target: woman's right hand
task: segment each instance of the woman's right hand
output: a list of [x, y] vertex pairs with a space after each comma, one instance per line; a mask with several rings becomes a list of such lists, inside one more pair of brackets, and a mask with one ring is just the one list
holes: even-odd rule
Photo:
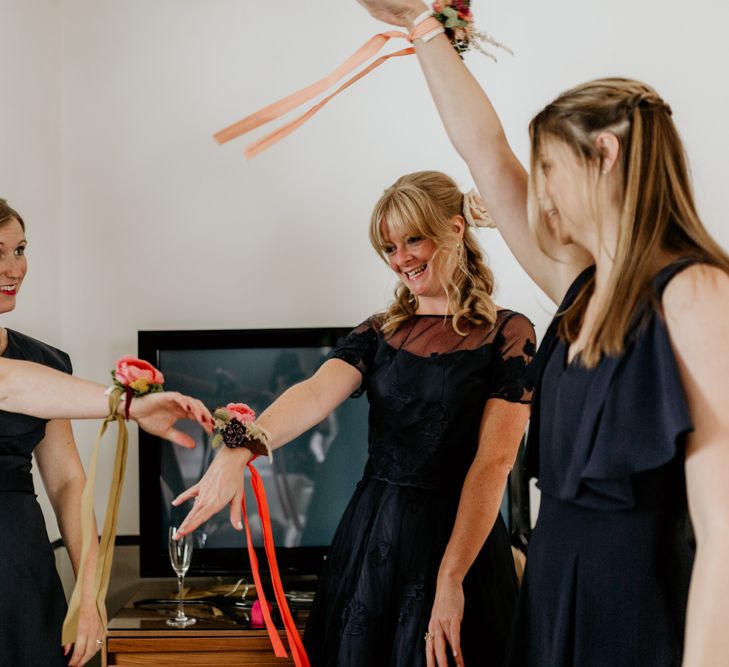
[[223, 445], [212, 463], [200, 481], [179, 495], [172, 503], [176, 506], [190, 499], [194, 499], [194, 506], [179, 527], [177, 532], [181, 537], [192, 532], [228, 504], [230, 505], [230, 522], [236, 530], [242, 530], [241, 512], [244, 472], [246, 466], [252, 457], [251, 451], [244, 448], [230, 448]]
[[[152, 434], [166, 439], [187, 448], [193, 448], [195, 444], [194, 438], [172, 427], [178, 419], [187, 419], [197, 421], [207, 433], [211, 433], [214, 426], [213, 417], [201, 401], [176, 392], [159, 392], [132, 399], [130, 406], [130, 418], [134, 419], [142, 429]], [[122, 413], [124, 401], [120, 401], [118, 411]]]
[[389, 24], [401, 26], [409, 26], [413, 20], [429, 8], [422, 0], [356, 0], [375, 18]]

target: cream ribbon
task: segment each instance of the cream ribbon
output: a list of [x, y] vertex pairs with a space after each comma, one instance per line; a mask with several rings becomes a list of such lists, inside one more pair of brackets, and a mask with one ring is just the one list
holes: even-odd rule
[[106, 633], [107, 621], [105, 602], [111, 571], [117, 524], [119, 504], [123, 487], [128, 447], [128, 435], [124, 418], [116, 413], [122, 394], [121, 390], [115, 389], [109, 396], [109, 415], [101, 425], [92, 455], [81, 502], [82, 545], [81, 562], [74, 589], [71, 596], [62, 632], [62, 645], [75, 642], [78, 630], [81, 597], [87, 562], [92, 540], [96, 539], [94, 528], [94, 493], [99, 450], [102, 439], [109, 424], [117, 422], [118, 428], [115, 459], [103, 530], [100, 541], [93, 586], [94, 597], [103, 628]]

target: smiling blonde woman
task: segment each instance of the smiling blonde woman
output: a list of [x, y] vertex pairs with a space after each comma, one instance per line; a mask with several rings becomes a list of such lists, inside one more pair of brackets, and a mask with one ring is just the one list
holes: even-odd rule
[[[427, 43], [416, 41], [417, 55], [452, 143], [468, 165], [501, 234], [527, 273], [559, 307], [538, 353], [538, 372], [528, 449], [532, 474], [538, 478], [543, 500], [529, 550], [509, 664], [548, 667], [570, 665], [608, 666], [645, 665], [661, 667], [729, 664], [729, 484], [729, 410], [729, 353], [724, 343], [729, 335], [729, 256], [710, 236], [696, 213], [684, 152], [668, 105], [651, 86], [619, 77], [592, 81], [561, 94], [535, 117], [529, 128], [532, 141], [531, 179], [513, 153], [492, 104], [442, 34]], [[375, 17], [399, 25], [410, 25], [427, 7], [419, 0], [359, 0]], [[445, 629], [428, 664], [446, 665], [445, 645], [454, 639]]]

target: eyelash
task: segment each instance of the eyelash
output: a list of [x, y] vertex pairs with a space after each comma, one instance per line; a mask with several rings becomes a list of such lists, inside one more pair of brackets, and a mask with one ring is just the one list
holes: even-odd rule
[[25, 255], [26, 246], [21, 246], [17, 248], [15, 252], [16, 256], [21, 256]]
[[[422, 241], [422, 237], [413, 236], [406, 239], [406, 244], [413, 245], [418, 243]], [[389, 255], [394, 253], [396, 249], [394, 246], [385, 246], [384, 249], [385, 254]]]

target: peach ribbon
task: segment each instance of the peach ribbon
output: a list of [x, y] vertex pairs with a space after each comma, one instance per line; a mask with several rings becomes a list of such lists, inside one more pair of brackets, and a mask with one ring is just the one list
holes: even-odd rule
[[[322, 93], [357, 67], [379, 52], [390, 39], [403, 38], [413, 42], [442, 26], [435, 18], [431, 17], [418, 24], [410, 34], [398, 31], [389, 31], [373, 36], [343, 63], [328, 75], [320, 80], [290, 95], [259, 110], [215, 134], [214, 138], [221, 144], [225, 143], [278, 118]], [[389, 59], [415, 53], [413, 46], [379, 57], [360, 72], [344, 83], [335, 91], [313, 106], [302, 115], [248, 146], [244, 153], [247, 159], [253, 157], [271, 146], [290, 134], [308, 120], [333, 98]]]
[[[287, 603], [276, 559], [270, 516], [265, 490], [260, 475], [252, 463], [255, 455], [247, 465], [250, 472], [253, 489], [263, 529], [264, 545], [279, 612], [283, 621], [290, 651], [296, 667], [310, 667], [309, 660]], [[241, 504], [246, 534], [248, 551], [251, 569], [264, 620], [276, 657], [286, 658], [287, 654], [277, 630], [274, 625], [261, 581], [257, 557], [252, 542], [244, 494]]]

